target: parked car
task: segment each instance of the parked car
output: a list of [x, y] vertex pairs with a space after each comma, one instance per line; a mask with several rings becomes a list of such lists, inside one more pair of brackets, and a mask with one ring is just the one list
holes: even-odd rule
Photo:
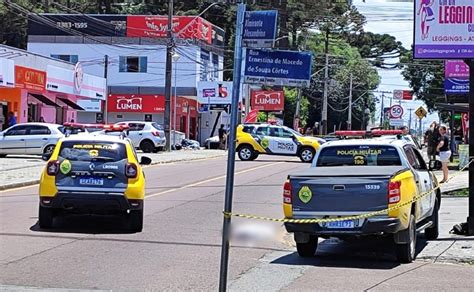
[[128, 126], [128, 137], [132, 142], [135, 148], [139, 149], [146, 153], [161, 151], [165, 147], [166, 141], [165, 133], [163, 127], [158, 124], [159, 123], [153, 122], [131, 121], [122, 122], [116, 123], [116, 125], [123, 125]]
[[0, 133], [0, 157], [4, 157], [7, 155], [31, 154], [32, 155], [51, 155], [58, 140], [64, 136], [63, 132], [64, 130], [63, 126], [54, 124], [42, 123], [24, 123], [15, 125], [1, 132]]

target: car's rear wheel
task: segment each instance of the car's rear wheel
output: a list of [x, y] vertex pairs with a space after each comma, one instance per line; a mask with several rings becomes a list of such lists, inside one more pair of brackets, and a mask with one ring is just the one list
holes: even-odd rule
[[0, 158], [5, 158], [7, 155], [8, 154], [0, 154]]
[[311, 163], [314, 157], [315, 152], [314, 149], [313, 149], [309, 147], [305, 147], [303, 148], [302, 148], [299, 154], [300, 159], [302, 162]]
[[408, 229], [409, 235], [409, 242], [407, 243], [400, 244], [396, 244], [396, 253], [398, 261], [402, 263], [410, 263], [415, 259], [416, 253], [416, 234], [417, 236], [416, 228], [416, 224], [414, 215], [412, 214], [410, 217], [410, 221]]
[[145, 153], [149, 153], [153, 152], [155, 148], [153, 143], [152, 142], [148, 140], [145, 140], [140, 143], [140, 149]]
[[51, 208], [44, 207], [40, 205], [39, 208], [39, 214], [38, 218], [39, 220], [39, 224], [40, 228], [45, 228], [43, 229], [51, 228], [53, 224], [54, 214], [54, 210]]
[[439, 203], [437, 198], [435, 202], [433, 213], [430, 219], [432, 222], [432, 226], [426, 229], [425, 230], [425, 235], [426, 239], [430, 240], [434, 240], [438, 238], [439, 234]]
[[252, 161], [258, 158], [259, 154], [258, 152], [254, 151], [252, 158], [250, 160]]
[[52, 145], [47, 145], [44, 149], [43, 151], [43, 155], [46, 156], [50, 157], [52, 154], [54, 150], [54, 147], [56, 146]]
[[296, 243], [297, 251], [299, 256], [304, 257], [311, 257], [315, 256], [318, 244], [318, 237], [314, 236], [310, 236], [310, 240], [306, 243]]
[[130, 230], [134, 231], [135, 232], [141, 232], [143, 228], [143, 209], [139, 210], [134, 210], [130, 211], [129, 218]]
[[239, 159], [243, 161], [251, 161], [255, 154], [255, 152], [251, 146], [247, 145], [242, 145], [244, 146], [239, 147], [238, 152]]

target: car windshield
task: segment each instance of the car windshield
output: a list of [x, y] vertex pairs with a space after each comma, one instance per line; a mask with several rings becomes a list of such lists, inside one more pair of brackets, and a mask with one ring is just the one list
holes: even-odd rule
[[126, 147], [122, 143], [104, 142], [98, 142], [70, 141], [66, 141], [62, 143], [59, 156], [60, 158], [67, 159], [73, 161], [119, 161], [127, 158], [126, 151]]
[[293, 129], [286, 127], [282, 127], [285, 129], [289, 131], [293, 134], [297, 136], [303, 136], [302, 134], [298, 132]]
[[163, 130], [163, 127], [157, 123], [152, 123], [152, 125], [155, 129], [159, 130]]
[[362, 166], [366, 165], [371, 166], [396, 166], [401, 165], [401, 160], [397, 149], [391, 146], [369, 145], [351, 145], [347, 146], [335, 146], [322, 149], [317, 160], [316, 166]]

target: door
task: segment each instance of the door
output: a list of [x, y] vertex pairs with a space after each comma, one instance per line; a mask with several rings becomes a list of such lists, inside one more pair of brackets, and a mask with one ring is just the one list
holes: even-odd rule
[[47, 146], [50, 141], [51, 136], [51, 132], [48, 127], [44, 126], [36, 125], [30, 125], [27, 129], [27, 135], [25, 139], [25, 148], [27, 154], [32, 154], [41, 155], [43, 151], [43, 147]]
[[286, 130], [280, 127], [270, 127], [270, 148], [272, 152], [276, 154], [291, 155], [295, 155], [297, 152], [297, 145], [294, 140], [293, 134]]
[[0, 152], [4, 154], [26, 154], [25, 149], [25, 140], [27, 136], [27, 125], [17, 125], [4, 132], [4, 136], [0, 136]]

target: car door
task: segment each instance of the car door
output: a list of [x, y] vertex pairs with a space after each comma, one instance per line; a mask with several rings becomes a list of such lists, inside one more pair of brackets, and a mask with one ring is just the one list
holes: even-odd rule
[[436, 197], [436, 192], [432, 191], [435, 186], [432, 176], [421, 154], [415, 146], [411, 146], [413, 152], [415, 156], [417, 163], [417, 171], [420, 179], [419, 183], [423, 185], [424, 188], [423, 193], [430, 192], [430, 193], [420, 199], [421, 204], [423, 207], [424, 212], [423, 217], [431, 216], [431, 212], [434, 206]]
[[255, 140], [266, 152], [267, 153], [272, 154], [271, 147], [271, 143], [272, 137], [270, 137], [270, 130], [268, 126], [261, 126], [256, 129], [255, 134]]
[[29, 125], [27, 131], [27, 135], [25, 139], [25, 145], [26, 153], [29, 154], [41, 155], [43, 151], [43, 147], [47, 146], [51, 137], [51, 133], [50, 129], [46, 126], [40, 125]]
[[27, 136], [27, 125], [17, 125], [12, 127], [4, 132], [3, 136], [0, 136], [0, 152], [4, 154], [26, 154], [25, 149], [25, 139]]
[[277, 154], [288, 155], [295, 155], [297, 151], [297, 145], [293, 138], [293, 134], [280, 127], [270, 127], [270, 147], [271, 151]]

